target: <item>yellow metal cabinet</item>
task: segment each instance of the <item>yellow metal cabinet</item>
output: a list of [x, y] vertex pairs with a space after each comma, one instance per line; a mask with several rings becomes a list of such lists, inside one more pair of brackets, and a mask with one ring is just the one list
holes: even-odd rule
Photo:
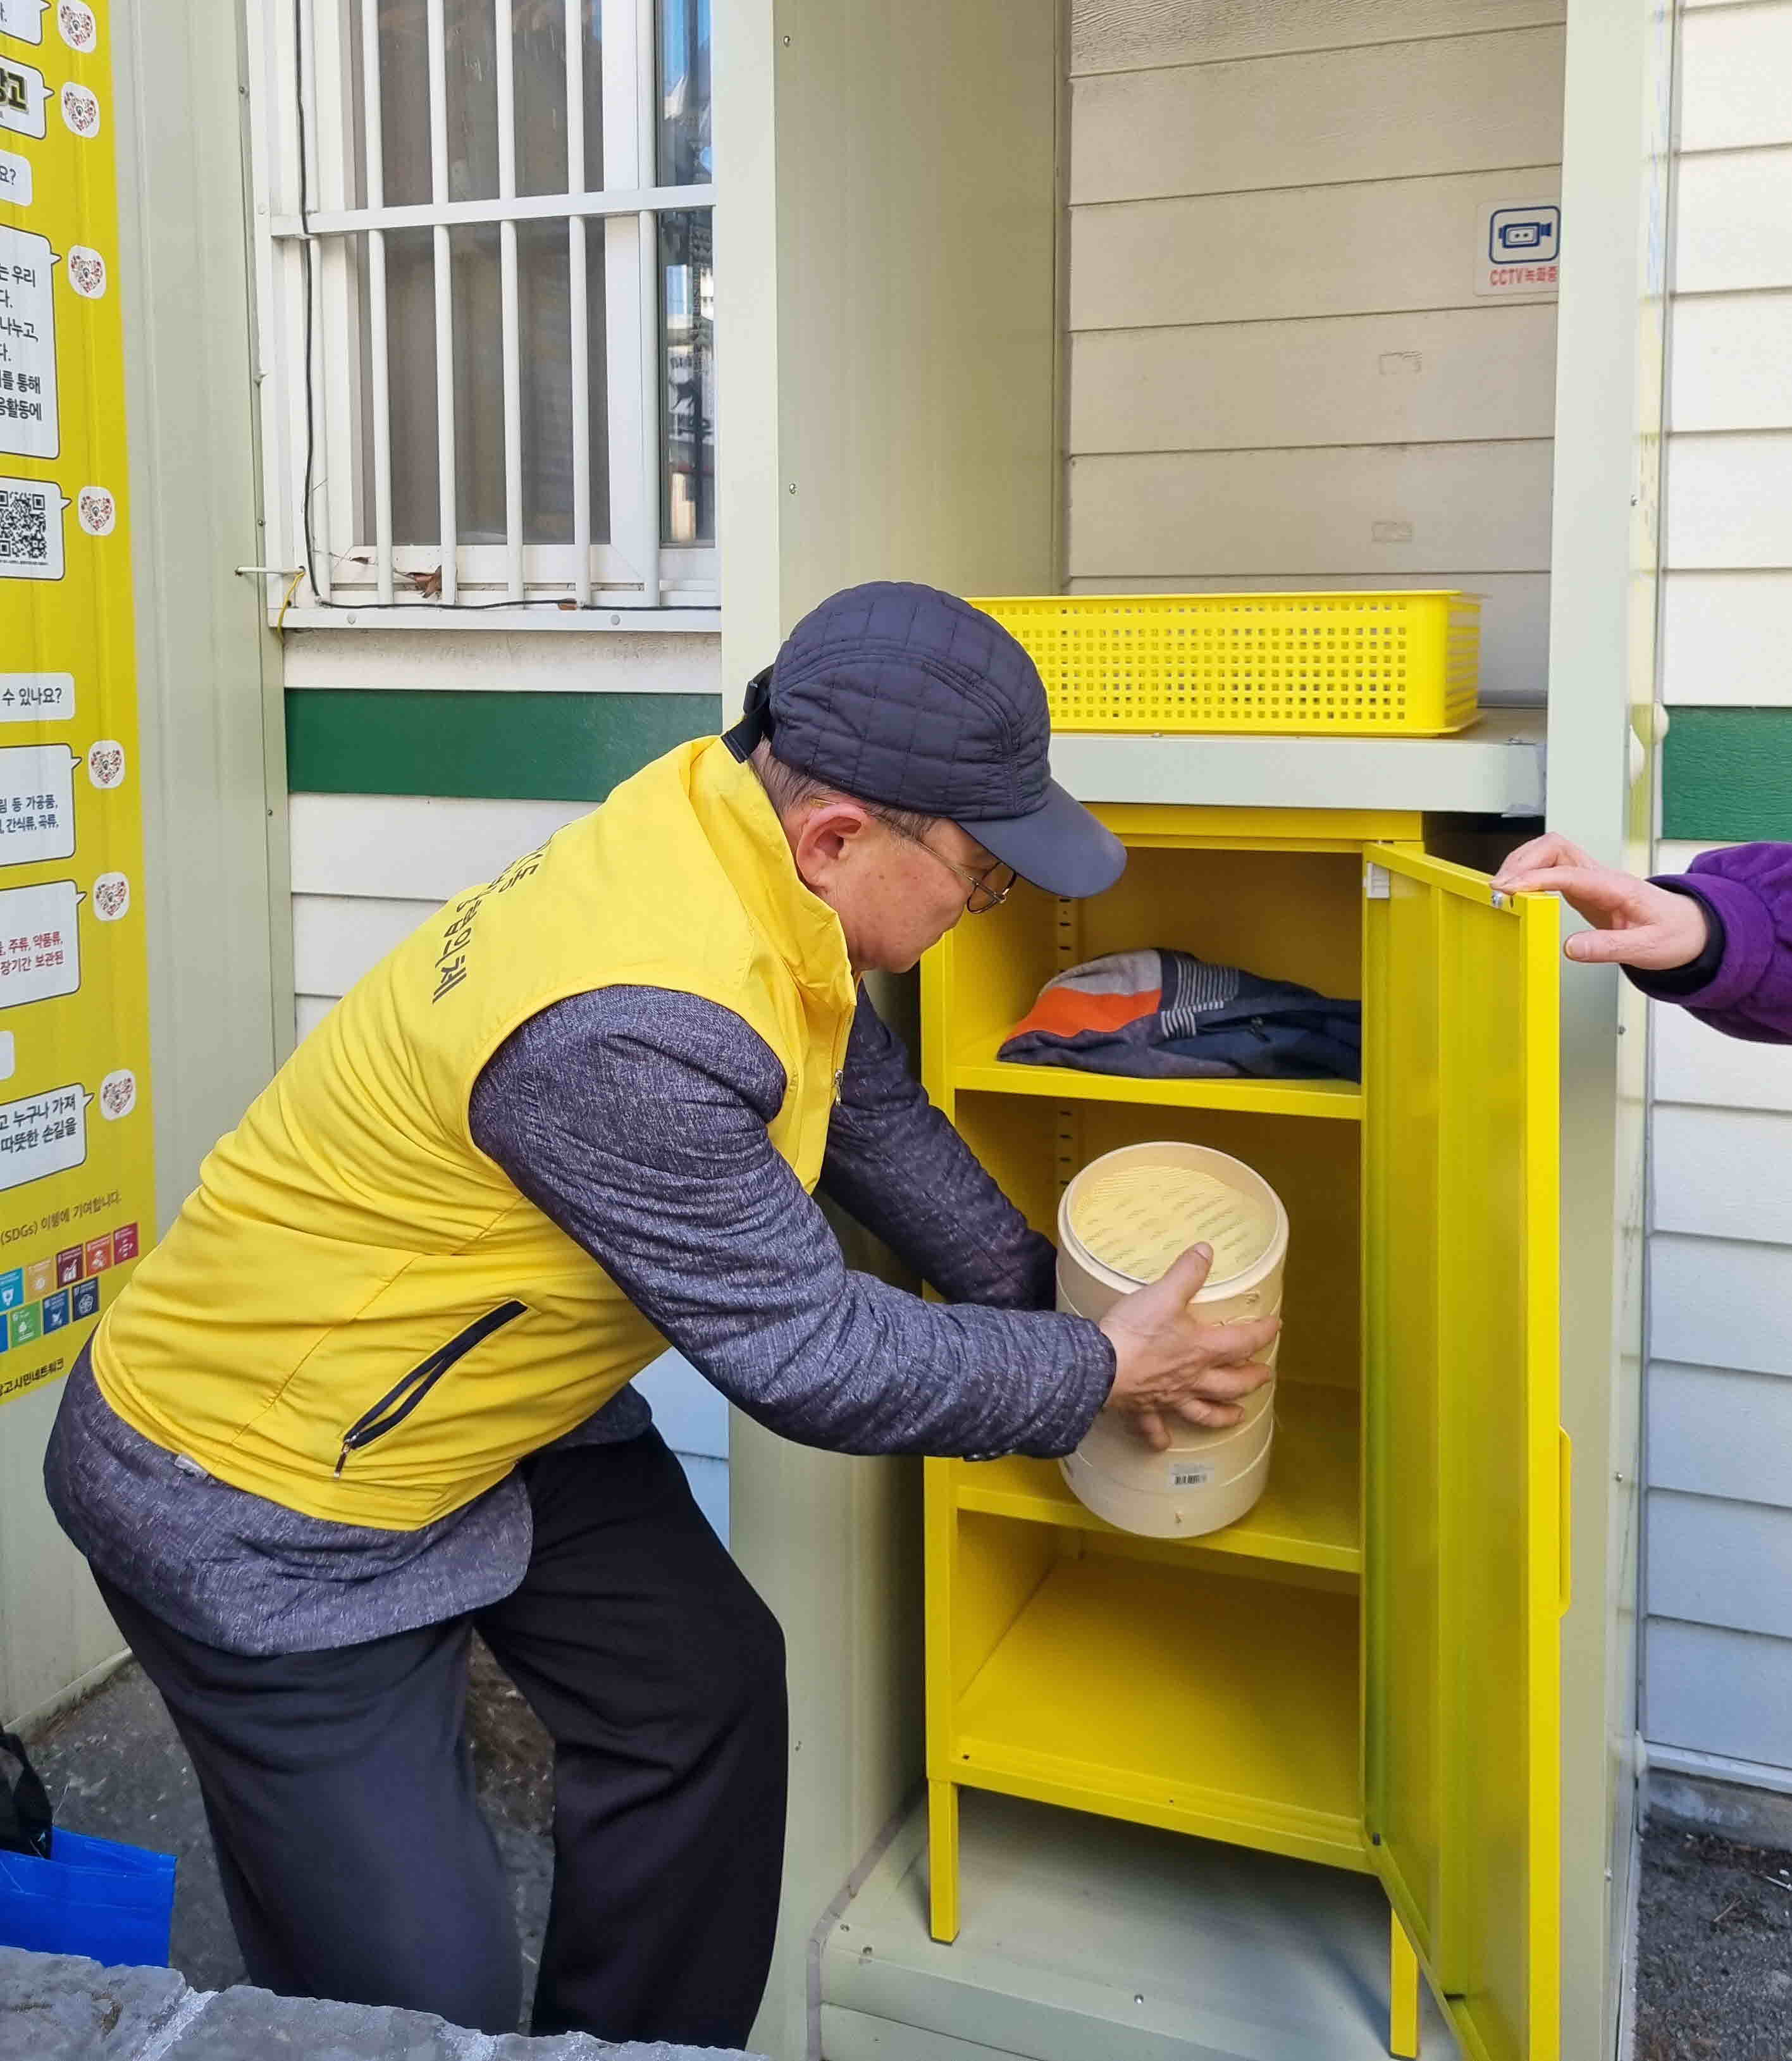
[[[1393, 2051], [1414, 2051], [1420, 1967], [1476, 2061], [1558, 2061], [1558, 1634], [1566, 1460], [1557, 1423], [1557, 914], [1550, 901], [1495, 902], [1485, 877], [1426, 855], [1417, 815], [1123, 805], [1098, 810], [1130, 849], [1122, 882], [1091, 902], [1060, 902], [1022, 886], [1001, 910], [962, 922], [923, 964], [923, 1066], [929, 1091], [1037, 1226], [1049, 1231], [1063, 1183], [1100, 1151], [1150, 1137], [1182, 1137], [1232, 1151], [1262, 1171], [1286, 1202], [1291, 1227], [1276, 1447], [1266, 1493], [1239, 1524], [1197, 1541], [1147, 1540], [1116, 1531], [1072, 1499], [1054, 1462], [926, 1463], [927, 1719], [933, 1934], [958, 1933], [957, 1790], [966, 1783], [1379, 1875], [1393, 1906]], [[1099, 952], [1163, 943], [1364, 1001], [1364, 1082], [1147, 1081], [1004, 1064], [997, 1048], [1052, 974]]]

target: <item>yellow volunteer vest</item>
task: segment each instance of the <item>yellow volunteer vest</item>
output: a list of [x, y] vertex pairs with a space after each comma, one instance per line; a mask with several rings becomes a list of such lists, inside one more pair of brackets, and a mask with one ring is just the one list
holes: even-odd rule
[[94, 1339], [95, 1375], [113, 1408], [158, 1446], [189, 1455], [220, 1480], [322, 1519], [408, 1531], [454, 1511], [504, 1477], [518, 1459], [585, 1419], [663, 1349], [664, 1342], [599, 1265], [523, 1197], [470, 1136], [469, 1097], [482, 1067], [514, 1028], [558, 999], [608, 985], [653, 986], [691, 993], [738, 1014], [778, 1056], [789, 1084], [770, 1137], [807, 1187], [817, 1181], [855, 998], [838, 919], [801, 883], [775, 814], [752, 772], [710, 738], [677, 748], [618, 788], [605, 805], [448, 905], [354, 987], [208, 1157], [177, 1222], [107, 1314]]

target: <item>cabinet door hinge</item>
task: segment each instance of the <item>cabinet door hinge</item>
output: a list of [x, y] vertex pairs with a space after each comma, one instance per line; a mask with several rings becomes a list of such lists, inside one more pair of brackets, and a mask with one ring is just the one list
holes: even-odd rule
[[1390, 877], [1386, 867], [1373, 862], [1369, 862], [1365, 864], [1364, 878], [1364, 895], [1368, 899], [1390, 899]]

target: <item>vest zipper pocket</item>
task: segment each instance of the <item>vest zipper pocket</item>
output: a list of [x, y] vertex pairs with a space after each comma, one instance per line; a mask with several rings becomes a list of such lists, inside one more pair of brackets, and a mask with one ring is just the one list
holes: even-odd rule
[[494, 1308], [452, 1339], [409, 1372], [350, 1427], [344, 1435], [334, 1474], [340, 1478], [350, 1455], [392, 1431], [414, 1411], [444, 1375], [478, 1344], [525, 1312], [526, 1305], [514, 1299]]

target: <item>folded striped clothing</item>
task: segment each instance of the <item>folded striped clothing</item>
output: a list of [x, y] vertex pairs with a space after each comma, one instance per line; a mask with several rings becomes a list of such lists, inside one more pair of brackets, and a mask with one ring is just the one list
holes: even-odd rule
[[1133, 1076], [1167, 1078], [1361, 1078], [1360, 1004], [1166, 948], [1146, 947], [1104, 955], [1058, 974], [1042, 988], [1032, 1009], [1000, 1047], [1001, 1060]]

